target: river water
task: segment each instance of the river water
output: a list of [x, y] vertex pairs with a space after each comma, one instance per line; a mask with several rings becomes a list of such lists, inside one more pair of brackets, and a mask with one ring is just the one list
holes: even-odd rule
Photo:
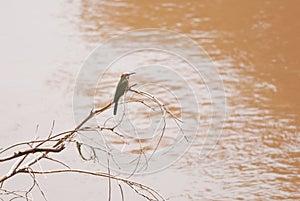
[[[83, 0], [71, 1], [64, 0], [43, 2], [34, 0], [24, 2], [11, 1], [0, 3], [1, 41], [0, 52], [2, 56], [0, 81], [1, 97], [1, 134], [0, 148], [26, 139], [31, 139], [38, 135], [47, 136], [53, 120], [56, 122], [55, 131], [65, 130], [74, 127], [72, 102], [76, 78], [87, 56], [103, 42], [115, 36], [137, 29], [153, 28], [183, 34], [195, 41], [204, 49], [212, 60], [223, 82], [226, 99], [226, 116], [222, 133], [214, 149], [204, 158], [201, 154], [202, 146], [200, 137], [196, 139], [192, 146], [182, 158], [170, 167], [159, 172], [131, 178], [155, 188], [169, 200], [295, 200], [300, 200], [300, 142], [299, 121], [300, 117], [299, 94], [300, 86], [299, 49], [300, 45], [299, 0], [281, 1], [240, 1], [236, 0], [190, 1], [90, 1]], [[49, 200], [103, 200], [107, 195], [107, 180], [73, 175], [56, 175], [39, 178]], [[198, 103], [204, 112], [201, 117], [209, 119], [207, 106], [210, 102], [204, 89], [197, 94], [202, 100]], [[81, 168], [82, 162], [73, 149], [63, 158], [73, 165]], [[106, 87], [115, 87], [117, 72], [113, 72], [108, 78]], [[126, 189], [125, 200], [139, 200], [142, 199]], [[195, 85], [204, 84], [190, 74], [189, 80]], [[101, 169], [101, 165], [89, 163], [84, 168]], [[121, 200], [117, 188], [115, 186], [113, 200]], [[96, 98], [98, 104], [106, 103], [98, 94]], [[183, 48], [188, 48], [179, 40], [174, 42]], [[41, 197], [36, 190], [34, 196], [38, 201]], [[95, 95], [86, 89], [85, 96]], [[152, 35], [146, 35], [142, 37], [146, 41]], [[153, 80], [158, 74], [146, 78]], [[112, 90], [106, 97], [114, 95]], [[180, 86], [172, 86], [175, 91]], [[191, 51], [190, 55], [197, 54]], [[35, 131], [38, 124], [39, 130]]]

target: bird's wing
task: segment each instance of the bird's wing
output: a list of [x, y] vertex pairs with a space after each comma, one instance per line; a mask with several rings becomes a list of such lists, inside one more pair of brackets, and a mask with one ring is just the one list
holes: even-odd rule
[[121, 80], [123, 81], [119, 82], [117, 87], [116, 90], [114, 98], [114, 102], [118, 101], [120, 97], [124, 94], [128, 84], [128, 81], [126, 80]]

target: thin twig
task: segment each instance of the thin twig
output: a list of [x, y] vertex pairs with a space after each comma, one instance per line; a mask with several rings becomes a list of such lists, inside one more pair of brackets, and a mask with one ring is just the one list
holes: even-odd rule
[[48, 156], [47, 156], [44, 158], [60, 164], [69, 169], [72, 169], [70, 167], [63, 162], [53, 158], [51, 158]]
[[118, 184], [121, 196], [122, 201], [124, 201], [124, 193], [121, 185], [118, 181]]

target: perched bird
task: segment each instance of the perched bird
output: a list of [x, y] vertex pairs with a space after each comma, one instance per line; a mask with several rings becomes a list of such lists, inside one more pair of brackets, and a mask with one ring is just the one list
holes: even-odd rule
[[117, 112], [118, 102], [121, 96], [124, 95], [125, 91], [128, 90], [129, 84], [129, 79], [130, 75], [135, 74], [135, 72], [129, 73], [130, 72], [125, 72], [121, 74], [121, 77], [118, 83], [115, 94], [114, 99], [114, 109], [113, 113], [115, 116]]

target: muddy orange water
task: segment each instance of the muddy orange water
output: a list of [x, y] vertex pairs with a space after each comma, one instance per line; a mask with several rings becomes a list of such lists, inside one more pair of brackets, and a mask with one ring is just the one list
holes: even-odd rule
[[[102, 42], [126, 31], [147, 28], [157, 28], [184, 34], [202, 46], [213, 60], [223, 81], [226, 97], [226, 116], [223, 133], [213, 151], [206, 158], [200, 158], [201, 142], [195, 142], [192, 147], [180, 160], [170, 167], [160, 172], [131, 178], [157, 189], [168, 200], [177, 201], [207, 200], [300, 200], [300, 138], [299, 134], [300, 106], [300, 21], [300, 1], [295, 0], [277, 1], [263, 1], [259, 0], [243, 1], [238, 0], [146, 1], [131, 0], [125, 1], [110, 1], [66, 0], [45, 2], [31, 0], [22, 2], [9, 1], [0, 3], [0, 34], [1, 72], [0, 77], [1, 103], [0, 107], [1, 117], [0, 147], [38, 136], [47, 136], [53, 120], [57, 121], [55, 131], [65, 130], [74, 126], [73, 118], [72, 97], [77, 73], [88, 54]], [[107, 180], [77, 175], [52, 175], [38, 178], [49, 200], [104, 200], [107, 196]], [[90, 163], [83, 163], [72, 148], [62, 158], [75, 167], [103, 170], [103, 166]], [[125, 189], [125, 200], [142, 200], [128, 189]], [[22, 188], [28, 182], [25, 178], [14, 183], [7, 184], [8, 188], [12, 186]], [[114, 195], [112, 200], [121, 200], [117, 184], [113, 188]], [[0, 164], [0, 174], [4, 173], [11, 164]], [[42, 199], [38, 191], [33, 191], [33, 197], [37, 200]], [[39, 167], [52, 168], [48, 162]], [[111, 81], [118, 75], [113, 74]], [[94, 95], [86, 92], [87, 96]], [[116, 83], [109, 83], [110, 87]], [[39, 125], [38, 132], [35, 125]]]

